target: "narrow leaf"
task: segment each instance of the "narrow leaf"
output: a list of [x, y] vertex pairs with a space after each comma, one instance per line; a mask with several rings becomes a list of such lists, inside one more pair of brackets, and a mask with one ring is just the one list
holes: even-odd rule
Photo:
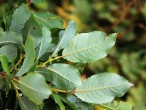
[[41, 74], [37, 73], [30, 73], [27, 75], [19, 78], [21, 79], [17, 81], [19, 83], [21, 91], [22, 91], [24, 95], [28, 97], [30, 101], [31, 100], [34, 103], [38, 105], [42, 104], [44, 99], [48, 98], [51, 93], [51, 92], [48, 85], [47, 84], [44, 77]]
[[3, 55], [4, 56], [0, 56], [0, 60], [2, 65], [2, 67], [4, 71], [5, 72], [9, 75], [10, 75], [9, 62], [8, 58], [7, 57]]
[[66, 64], [54, 64], [50, 65], [47, 69], [46, 67], [46, 70], [42, 69], [44, 70], [41, 69], [37, 71], [41, 73], [46, 77], [46, 80], [53, 82], [55, 85], [62, 89], [64, 89], [70, 91], [76, 88], [76, 87], [81, 85], [82, 83], [80, 77], [80, 75], [79, 70], [78, 70], [74, 67], [70, 65]]
[[42, 29], [42, 33], [43, 37], [42, 37], [39, 50], [38, 57], [37, 59], [39, 59], [46, 51], [49, 47], [49, 45], [52, 40], [51, 34], [50, 30], [49, 30], [45, 27], [43, 25]]
[[48, 12], [43, 12], [41, 13], [34, 13], [34, 16], [36, 20], [37, 20], [40, 25], [42, 25], [42, 24], [46, 26], [48, 29], [57, 28], [63, 28], [63, 23], [62, 19], [53, 14], [52, 14]]
[[31, 110], [39, 110], [39, 107], [28, 99], [28, 98], [24, 96], [20, 98], [19, 99], [19, 103], [21, 110], [30, 110], [31, 107]]
[[12, 62], [15, 58], [16, 60], [17, 54], [17, 49], [14, 45], [10, 44], [8, 45], [2, 46], [0, 49], [0, 56], [1, 56], [5, 55], [9, 60], [9, 62]]
[[52, 93], [52, 95], [56, 103], [59, 105], [60, 109], [61, 110], [65, 110], [65, 107], [59, 96], [60, 95], [58, 95], [54, 93]]
[[106, 34], [104, 32], [96, 31], [94, 32], [78, 34], [76, 37], [75, 36], [72, 42], [64, 49], [63, 53], [63, 57], [68, 60], [72, 62], [79, 62], [86, 63], [93, 62], [105, 57], [109, 52], [109, 51], [113, 46], [115, 43], [116, 38], [117, 34], [116, 33], [112, 34], [107, 37], [106, 38]]
[[70, 21], [68, 25], [68, 26], [65, 31], [60, 31], [63, 33], [60, 33], [60, 36], [61, 38], [53, 54], [52, 53], [52, 57], [61, 49], [66, 47], [66, 46], [72, 39], [75, 35], [76, 33], [76, 26], [74, 22], [75, 21]]
[[22, 44], [23, 40], [21, 35], [14, 32], [6, 32], [4, 33], [3, 34], [1, 38], [0, 36], [0, 44], [12, 43], [17, 44]]
[[35, 55], [34, 42], [32, 36], [28, 36], [27, 43], [26, 41], [25, 48], [25, 58], [23, 63], [20, 69], [17, 73], [16, 75], [18, 76], [22, 76], [24, 74], [29, 71], [29, 70], [33, 64], [35, 59]]
[[19, 33], [21, 33], [21, 31], [24, 27], [24, 25], [29, 18], [30, 16], [30, 14], [28, 10], [26, 5], [24, 4], [23, 4], [17, 8], [14, 12], [12, 16], [12, 18], [11, 25], [9, 30], [12, 31]]
[[112, 101], [115, 97], [120, 97], [124, 95], [132, 85], [132, 84], [127, 81], [127, 80], [120, 76], [116, 74], [108, 73], [100, 73], [102, 74], [98, 74], [91, 77], [84, 81], [83, 82], [82, 86], [79, 86], [76, 90], [74, 94], [83, 101], [90, 103], [100, 104], [103, 103], [108, 103]]

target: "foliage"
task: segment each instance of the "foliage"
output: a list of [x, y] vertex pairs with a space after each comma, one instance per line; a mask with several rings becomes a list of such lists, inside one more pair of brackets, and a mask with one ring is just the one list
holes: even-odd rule
[[[133, 84], [129, 83], [125, 78], [115, 73], [109, 72], [94, 72], [98, 73], [82, 81], [81, 76], [86, 63], [93, 63], [107, 56], [114, 45], [116, 41], [117, 34], [115, 33], [107, 35], [103, 32], [99, 31], [95, 31], [87, 33], [76, 33], [76, 25], [74, 21], [70, 21], [66, 29], [64, 29], [62, 19], [51, 13], [47, 12], [35, 12], [29, 7], [30, 1], [27, 5], [23, 3], [15, 9], [13, 13], [9, 15], [6, 21], [6, 23], [4, 19], [0, 22], [5, 25], [1, 25], [0, 38], [0, 61], [1, 65], [0, 69], [1, 73], [0, 80], [0, 105], [1, 109], [12, 109], [16, 110], [20, 108], [23, 110], [29, 110], [30, 108], [36, 110], [44, 110], [48, 108], [48, 107], [54, 110], [62, 109], [60, 110], [71, 110], [69, 109], [78, 110], [86, 109], [93, 110], [95, 105], [102, 106], [108, 109], [111, 109], [113, 105], [111, 104], [107, 105], [107, 103], [111, 103], [116, 97], [122, 97], [129, 89]], [[127, 106], [123, 106], [126, 104], [121, 102], [116, 106], [117, 110], [125, 110], [123, 109], [131, 110], [131, 107]], [[36, 4], [40, 1], [34, 0], [33, 3]]]

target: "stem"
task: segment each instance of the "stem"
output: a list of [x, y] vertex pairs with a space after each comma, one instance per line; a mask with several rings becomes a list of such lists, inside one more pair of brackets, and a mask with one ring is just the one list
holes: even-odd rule
[[67, 94], [70, 93], [65, 90], [63, 90], [52, 88], [51, 87], [51, 91], [56, 92], [67, 93]]
[[14, 82], [13, 80], [11, 81], [14, 87], [16, 94], [16, 96], [19, 100], [20, 95], [19, 97], [19, 93], [17, 87]]
[[24, 57], [24, 55], [22, 54], [20, 54], [20, 58], [14, 67], [15, 68], [21, 63]]

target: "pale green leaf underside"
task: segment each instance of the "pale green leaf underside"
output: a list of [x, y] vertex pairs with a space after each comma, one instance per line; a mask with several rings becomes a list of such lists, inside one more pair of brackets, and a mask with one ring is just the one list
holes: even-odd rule
[[9, 62], [12, 62], [12, 60], [16, 59], [17, 55], [17, 49], [14, 45], [10, 44], [8, 45], [2, 46], [0, 49], [0, 56], [4, 56], [3, 55], [7, 56], [7, 57], [9, 60]]
[[14, 32], [7, 32], [3, 33], [2, 37], [0, 37], [0, 44], [5, 44], [9, 43], [18, 44], [22, 44], [23, 40], [21, 35]]
[[70, 91], [76, 88], [76, 87], [81, 85], [82, 83], [80, 78], [80, 74], [78, 70], [74, 67], [70, 65], [66, 64], [52, 64], [51, 66], [50, 64], [48, 68], [45, 68], [49, 71], [44, 71], [44, 74], [42, 70], [41, 72], [44, 76], [45, 74], [46, 80], [53, 82], [57, 87], [58, 87], [62, 89], [64, 89]]
[[[67, 45], [72, 39], [76, 33], [76, 26], [74, 21], [70, 21], [68, 25], [68, 26], [64, 32], [63, 30], [63, 35], [59, 37], [61, 37], [61, 38], [57, 46], [56, 47], [55, 51], [53, 52], [52, 57], [61, 49], [66, 47]], [[60, 35], [61, 35], [61, 34], [60, 33]]]
[[30, 14], [28, 10], [26, 5], [24, 4], [23, 4], [17, 8], [14, 12], [12, 16], [12, 18], [11, 25], [9, 30], [12, 31], [19, 33], [21, 33], [21, 31], [24, 27], [24, 25], [29, 18], [30, 16]]
[[39, 107], [28, 99], [28, 98], [24, 96], [20, 98], [19, 99], [19, 104], [21, 108], [21, 110], [30, 110], [31, 107], [31, 110], [39, 110]]
[[49, 47], [51, 45], [49, 45], [52, 40], [51, 33], [50, 29], [49, 31], [44, 25], [42, 28], [42, 36], [43, 34], [41, 41], [39, 49], [38, 58], [39, 59], [46, 51]]
[[63, 28], [63, 21], [58, 17], [48, 12], [43, 12], [41, 13], [34, 13], [34, 16], [36, 20], [37, 20], [40, 25], [42, 25], [42, 24], [46, 26], [48, 29], [57, 28]]
[[109, 51], [113, 46], [115, 43], [116, 38], [117, 34], [115, 33], [110, 35], [106, 37], [106, 34], [103, 32], [97, 31], [93, 31], [95, 32], [85, 33], [79, 34], [75, 36], [73, 40], [63, 51], [63, 57], [68, 60], [72, 62], [79, 62], [86, 63], [93, 62], [105, 57], [109, 52]]
[[25, 45], [25, 58], [23, 63], [20, 69], [17, 73], [17, 74], [15, 75], [20, 76], [24, 74], [29, 71], [29, 70], [33, 64], [35, 59], [35, 55], [34, 42], [32, 36], [28, 36], [28, 38]]
[[83, 101], [90, 103], [100, 104], [103, 103], [108, 103], [112, 101], [115, 97], [120, 97], [124, 95], [132, 85], [132, 84], [127, 81], [127, 80], [120, 76], [116, 74], [112, 73], [103, 73], [99, 74], [92, 76], [89, 78], [83, 81], [83, 82], [82, 86], [79, 86], [76, 90], [75, 95]]
[[29, 99], [30, 100], [36, 104], [38, 105], [42, 103], [44, 99], [48, 98], [51, 93], [51, 92], [48, 85], [47, 84], [44, 77], [41, 74], [37, 73], [30, 73], [27, 75], [22, 77], [21, 76], [19, 81], [18, 79], [18, 82], [20, 86], [20, 88], [24, 95], [28, 97]]

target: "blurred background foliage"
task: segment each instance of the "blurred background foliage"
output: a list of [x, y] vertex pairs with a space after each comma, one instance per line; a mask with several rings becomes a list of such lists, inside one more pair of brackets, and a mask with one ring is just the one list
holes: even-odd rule
[[[55, 13], [63, 18], [64, 22], [64, 27], [66, 27], [68, 20], [73, 19], [77, 24], [78, 33], [83, 32], [95, 31], [98, 30], [103, 31], [109, 34], [113, 32], [118, 32], [117, 42], [115, 46], [107, 57], [91, 64], [88, 64], [84, 71], [84, 75], [81, 77], [85, 78], [89, 76], [94, 72], [98, 73], [99, 72], [106, 72], [106, 71], [118, 73], [126, 78], [135, 85], [121, 100], [125, 101], [132, 104], [134, 110], [146, 110], [146, 0], [27, 0], [29, 1], [23, 0], [0, 0], [0, 18], [3, 21], [0, 21], [0, 25], [5, 25], [6, 22], [10, 17], [7, 16], [18, 6], [23, 2], [27, 2], [33, 10], [38, 11], [47, 11]], [[96, 110], [105, 110], [100, 107], [96, 107]]]

